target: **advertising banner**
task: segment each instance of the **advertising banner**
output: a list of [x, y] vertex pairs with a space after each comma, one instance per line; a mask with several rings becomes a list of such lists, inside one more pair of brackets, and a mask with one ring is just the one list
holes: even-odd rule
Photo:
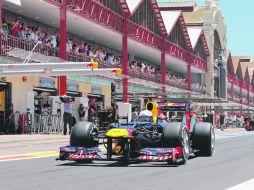
[[67, 82], [67, 89], [68, 91], [79, 92], [79, 84], [74, 82]]
[[55, 79], [51, 78], [40, 77], [39, 80], [39, 87], [50, 88], [55, 88]]

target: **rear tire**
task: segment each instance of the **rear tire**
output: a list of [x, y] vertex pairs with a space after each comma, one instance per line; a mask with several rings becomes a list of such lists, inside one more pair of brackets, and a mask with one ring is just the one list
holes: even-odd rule
[[192, 134], [192, 143], [193, 149], [198, 150], [200, 151], [194, 155], [196, 155], [211, 156], [212, 156], [213, 152], [214, 152], [215, 142], [215, 134], [213, 125], [210, 123], [197, 123], [194, 127]]
[[73, 127], [70, 138], [70, 146], [83, 147], [88, 147], [86, 148], [97, 146], [98, 144], [98, 142], [92, 139], [92, 135], [91, 134], [94, 130], [96, 127], [93, 123], [82, 121], [83, 122], [79, 122]]
[[178, 164], [185, 164], [189, 157], [190, 152], [190, 148], [189, 135], [185, 126], [184, 127], [182, 123], [170, 123], [164, 127], [163, 132], [163, 145], [167, 147], [182, 147], [182, 157], [183, 161]]

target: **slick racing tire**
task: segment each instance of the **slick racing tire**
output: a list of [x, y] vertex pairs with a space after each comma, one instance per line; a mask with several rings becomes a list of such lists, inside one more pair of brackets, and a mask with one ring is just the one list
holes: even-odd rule
[[189, 135], [187, 130], [185, 126], [181, 123], [170, 123], [166, 125], [163, 130], [163, 145], [167, 147], [182, 147], [182, 162], [178, 163], [181, 164], [185, 164], [189, 157], [190, 153], [190, 144]]
[[205, 123], [198, 123], [194, 126], [192, 134], [192, 143], [193, 149], [198, 150], [200, 151], [198, 153], [203, 156], [212, 156], [215, 146], [215, 134], [213, 125], [211, 123], [207, 123], [203, 122]]
[[83, 147], [93, 147], [97, 145], [99, 143], [92, 138], [92, 133], [96, 128], [96, 126], [92, 123], [83, 121], [76, 123], [76, 124], [72, 129], [70, 137], [70, 146]]

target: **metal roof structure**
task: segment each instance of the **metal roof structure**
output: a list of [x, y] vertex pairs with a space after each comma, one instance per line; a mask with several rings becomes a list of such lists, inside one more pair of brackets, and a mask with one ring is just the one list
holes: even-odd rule
[[[144, 0], [119, 0], [119, 2], [123, 12], [124, 13], [129, 16], [132, 16], [138, 8], [143, 1]], [[155, 18], [158, 24], [158, 26], [162, 36], [165, 36], [166, 34], [166, 27], [164, 23], [162, 18], [160, 9], [159, 8], [157, 1], [153, 0], [149, 0], [151, 7], [152, 7]]]
[[203, 45], [204, 51], [208, 57], [210, 54], [209, 55], [209, 50], [206, 40], [206, 36], [205, 38], [204, 32], [202, 28], [192, 27], [188, 26], [190, 27], [187, 27], [188, 34], [189, 34], [192, 46], [192, 47], [194, 50], [199, 40], [201, 39], [201, 41]]
[[171, 33], [177, 22], [179, 21], [182, 32], [188, 48], [190, 51], [194, 51], [193, 50], [191, 42], [187, 29], [183, 15], [181, 11], [161, 11], [162, 21], [163, 19], [164, 24], [166, 27], [166, 36], [168, 37]]

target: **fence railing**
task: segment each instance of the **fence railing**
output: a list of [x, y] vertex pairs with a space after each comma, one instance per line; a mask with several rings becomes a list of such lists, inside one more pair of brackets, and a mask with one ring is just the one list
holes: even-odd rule
[[[22, 39], [14, 36], [8, 35], [4, 35], [0, 34], [1, 36], [1, 46], [0, 55], [5, 55], [14, 48], [16, 48], [24, 50], [29, 52], [30, 51], [34, 48], [36, 44], [27, 40]], [[42, 44], [38, 44], [34, 50], [33, 51], [33, 52], [48, 56], [60, 57], [59, 56], [59, 49], [57, 48], [52, 48]]]
[[28, 112], [22, 113], [21, 113], [17, 111], [11, 115], [10, 116], [6, 121], [7, 127], [6, 125], [6, 130], [7, 134], [23, 134], [21, 133], [28, 134], [59, 134], [63, 133], [63, 122], [62, 115], [42, 114], [34, 114], [34, 115]]
[[154, 33], [148, 29], [130, 20], [128, 20], [128, 33], [129, 37], [133, 38], [138, 41], [144, 43], [145, 43], [150, 46], [154, 47], [158, 49], [162, 49], [161, 48], [162, 37]]
[[119, 14], [115, 12], [109, 8], [98, 2], [93, 0], [66, 0], [66, 5], [68, 9], [85, 16], [90, 19], [95, 21], [108, 27], [121, 32], [123, 31], [123, 23], [124, 17]]
[[41, 114], [35, 114], [34, 116], [34, 120], [33, 125], [31, 129], [31, 133], [38, 134], [59, 134], [63, 133], [63, 124], [62, 115], [58, 115], [46, 114], [47, 115]]
[[193, 54], [190, 54], [190, 61], [191, 65], [195, 67], [204, 70], [202, 71], [207, 71], [207, 61], [206, 61], [199, 57]]
[[188, 59], [188, 51], [173, 43], [168, 41], [165, 42], [166, 48], [166, 52], [168, 52], [168, 54], [181, 60], [186, 62], [190, 61]]
[[232, 94], [228, 93], [227, 99], [234, 102], [239, 103], [241, 103], [241, 99], [240, 96], [236, 96], [236, 95], [233, 96]]
[[128, 72], [128, 76], [142, 80], [150, 81], [153, 82], [161, 84], [161, 77], [160, 75], [146, 74], [142, 73], [141, 71], [137, 70], [130, 69]]

